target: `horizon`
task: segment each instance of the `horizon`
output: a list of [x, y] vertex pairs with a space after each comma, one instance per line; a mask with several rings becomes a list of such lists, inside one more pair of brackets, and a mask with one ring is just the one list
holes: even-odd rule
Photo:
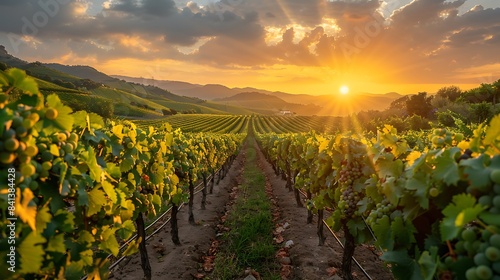
[[[189, 81], [169, 80], [165, 80], [155, 79], [155, 81], [160, 82], [176, 82], [187, 83], [195, 85], [206, 86], [210, 85], [219, 86], [223, 86], [230, 89], [244, 89], [246, 88], [258, 90], [262, 90], [272, 92], [280, 92], [288, 94], [296, 94], [298, 95], [303, 94], [315, 96], [325, 95], [329, 95], [332, 93], [325, 93], [317, 94], [301, 92], [291, 92], [280, 90], [271, 90], [263, 88], [259, 88], [251, 86], [230, 86], [222, 84], [212, 83], [203, 84], [195, 83]], [[383, 95], [390, 94], [409, 95], [418, 94], [418, 92], [410, 93], [403, 93], [395, 91], [381, 92], [374, 92], [358, 91], [354, 92], [350, 89], [349, 95], [364, 94]], [[109, 76], [114, 77], [119, 77], [137, 79], [142, 79], [145, 81], [150, 81], [151, 79], [143, 77], [135, 77], [123, 75], [108, 74]], [[454, 84], [448, 85], [430, 85], [437, 89], [434, 91], [424, 91], [427, 93], [432, 95], [436, 93], [440, 88], [444, 87], [453, 86], [458, 86]], [[470, 84], [468, 88], [460, 87], [463, 91], [464, 90], [475, 88], [479, 86], [479, 85]], [[146, 85], [159, 86], [154, 84], [146, 83], [142, 83]], [[69, 65], [72, 66], [77, 66], [75, 65]]]
[[442, 87], [454, 85], [466, 90], [500, 79], [500, 59], [496, 53], [500, 42], [500, 2], [493, 0], [407, 0], [365, 1], [317, 0], [304, 3], [293, 0], [281, 1], [259, 1], [227, 0], [223, 2], [172, 0], [159, 1], [151, 0], [134, 1], [130, 0], [90, 1], [51, 0], [45, 1], [27, 0], [9, 1], [0, 2], [0, 43], [11, 54], [24, 60], [71, 65], [87, 65], [107, 74], [159, 80], [182, 81], [195, 84], [219, 84], [231, 88], [246, 87], [297, 94], [321, 95], [338, 94], [340, 86], [347, 86], [351, 93], [363, 92], [377, 94], [393, 92], [406, 95], [421, 92], [434, 93]]

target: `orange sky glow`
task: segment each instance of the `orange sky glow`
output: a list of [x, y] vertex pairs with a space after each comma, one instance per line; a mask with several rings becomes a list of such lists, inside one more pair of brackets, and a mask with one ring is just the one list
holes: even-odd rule
[[[375, 93], [397, 92], [403, 94], [411, 94], [423, 91], [432, 93], [444, 86], [455, 85], [468, 89], [500, 79], [500, 58], [497, 53], [500, 43], [500, 4], [494, 0], [386, 0], [382, 1], [314, 0], [305, 2], [296, 0], [232, 0], [223, 2], [167, 0], [113, 0], [54, 2], [56, 6], [46, 8], [35, 5], [29, 0], [0, 2], [0, 42], [10, 53], [27, 61], [55, 62], [72, 65], [89, 65], [107, 74], [181, 81], [200, 84], [221, 84], [231, 87], [250, 87], [294, 93], [321, 94], [338, 94], [340, 85], [347, 85], [352, 93], [362, 92]], [[46, 23], [34, 16], [43, 12], [47, 13]]]

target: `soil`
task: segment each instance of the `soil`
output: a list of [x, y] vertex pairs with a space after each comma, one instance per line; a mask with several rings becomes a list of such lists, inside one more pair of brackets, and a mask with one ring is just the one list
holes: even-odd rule
[[[206, 274], [202, 268], [202, 257], [207, 254], [213, 240], [216, 239], [217, 225], [220, 221], [220, 217], [224, 215], [225, 209], [231, 198], [230, 193], [237, 185], [243, 170], [245, 156], [242, 151], [233, 163], [225, 178], [219, 184], [214, 186], [213, 194], [208, 194], [206, 210], [201, 210], [201, 193], [196, 195], [194, 201], [194, 212], [196, 225], [188, 224], [188, 207], [183, 207], [178, 214], [179, 236], [182, 244], [178, 246], [174, 245], [171, 240], [169, 225], [148, 241], [148, 252], [152, 270], [152, 279], [195, 279], [195, 275]], [[325, 227], [325, 234], [327, 238], [324, 246], [318, 246], [318, 238], [316, 234], [316, 215], [312, 224], [306, 224], [307, 214], [306, 208], [297, 207], [293, 193], [288, 191], [285, 187], [286, 182], [280, 176], [276, 176], [271, 166], [258, 149], [258, 162], [266, 177], [267, 183], [272, 186], [274, 199], [279, 207], [280, 217], [277, 222], [281, 225], [289, 224], [282, 233], [284, 240], [279, 246], [283, 247], [288, 240], [293, 241], [293, 245], [288, 251], [290, 257], [292, 270], [290, 275], [287, 279], [340, 279], [340, 270], [343, 250]], [[355, 257], [372, 279], [393, 279], [392, 274], [379, 259], [376, 251], [371, 246], [357, 246], [355, 253]], [[111, 273], [111, 279], [143, 279], [143, 274], [138, 253], [121, 262]], [[354, 279], [368, 279], [353, 263]], [[326, 212], [325, 218], [329, 216]]]

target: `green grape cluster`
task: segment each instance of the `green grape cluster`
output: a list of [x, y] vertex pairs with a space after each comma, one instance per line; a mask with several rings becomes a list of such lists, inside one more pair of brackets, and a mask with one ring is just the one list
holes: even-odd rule
[[357, 205], [362, 197], [362, 193], [357, 191], [353, 189], [353, 183], [362, 176], [361, 164], [359, 162], [355, 161], [348, 162], [344, 161], [341, 168], [340, 173], [339, 181], [340, 189], [341, 193], [338, 207], [344, 212], [345, 218], [349, 218], [359, 214], [357, 211]]
[[456, 145], [462, 141], [463, 139], [464, 141], [464, 135], [461, 133], [454, 133], [449, 131], [445, 129], [434, 129], [433, 134], [429, 135], [429, 137], [432, 143], [435, 147], [440, 148], [444, 147], [446, 145], [453, 146], [451, 145]]
[[11, 166], [15, 165], [19, 167], [16, 172], [16, 183], [20, 183], [24, 182], [25, 178], [30, 177], [36, 173], [36, 167], [33, 160], [38, 153], [38, 149], [31, 134], [32, 127], [39, 121], [40, 117], [37, 113], [33, 111], [31, 107], [25, 106], [19, 106], [18, 110], [14, 111], [11, 119], [5, 125], [0, 141], [0, 163], [5, 166]]
[[389, 202], [385, 197], [381, 202], [376, 204], [376, 208], [372, 210], [366, 220], [367, 223], [372, 227], [376, 225], [378, 220], [385, 216], [389, 216], [395, 209], [396, 207]]
[[39, 176], [41, 180], [48, 178], [51, 172], [57, 174], [61, 171], [61, 163], [67, 163], [73, 166], [75, 159], [74, 151], [78, 146], [78, 142], [79, 136], [75, 133], [66, 131], [54, 133], [54, 134], [41, 140], [37, 145], [39, 151], [39, 155], [36, 159], [41, 166], [41, 170], [39, 172]]
[[500, 184], [495, 184], [491, 189], [491, 190], [486, 193], [484, 193], [479, 197], [478, 202], [480, 204], [484, 206], [490, 212], [496, 214], [500, 214]]
[[[459, 236], [459, 240], [455, 245], [455, 252], [458, 256], [457, 260], [467, 258], [473, 260], [474, 266], [470, 267], [466, 272], [466, 279], [471, 280], [488, 280], [486, 279], [500, 280], [500, 232], [498, 228], [490, 225], [483, 229], [473, 226], [464, 229]], [[454, 257], [448, 256], [445, 260], [445, 265], [450, 266], [455, 262]]]

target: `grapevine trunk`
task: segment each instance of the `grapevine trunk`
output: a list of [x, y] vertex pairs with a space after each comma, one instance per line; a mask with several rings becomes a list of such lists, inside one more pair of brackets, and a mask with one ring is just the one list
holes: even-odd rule
[[141, 241], [139, 245], [139, 248], [141, 260], [141, 265], [144, 272], [144, 275], [145, 279], [150, 280], [152, 276], [151, 266], [150, 265], [147, 251], [146, 242], [146, 237], [145, 226], [144, 222], [143, 215], [142, 213], [139, 213], [137, 219], [136, 218], [137, 230], [137, 235], [138, 237]]

